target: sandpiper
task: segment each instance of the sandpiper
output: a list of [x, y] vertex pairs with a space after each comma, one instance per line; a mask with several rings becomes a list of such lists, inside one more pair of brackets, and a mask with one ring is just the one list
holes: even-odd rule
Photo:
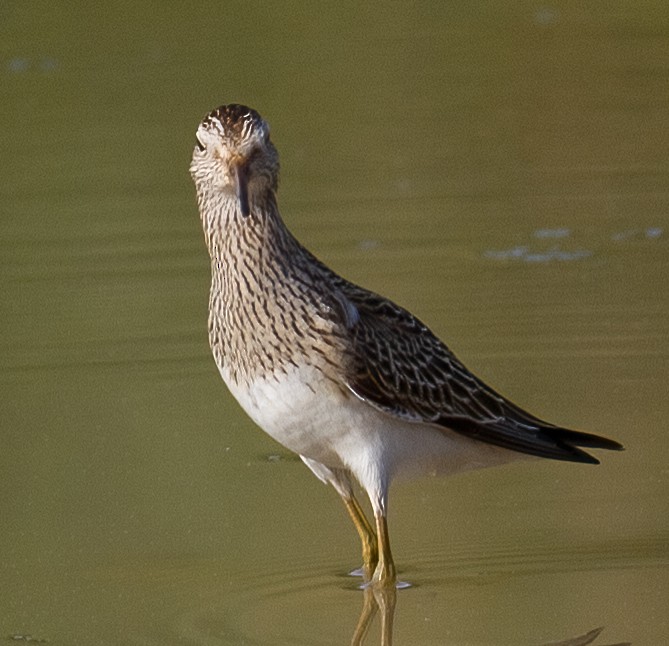
[[[361, 538], [365, 576], [372, 586], [394, 587], [396, 576], [387, 530], [388, 490], [393, 479], [432, 473], [447, 474], [506, 463], [527, 455], [595, 464], [599, 462], [579, 447], [619, 450], [623, 447], [614, 440], [549, 424], [516, 406], [473, 375], [423, 323], [402, 307], [337, 275], [300, 244], [283, 223], [277, 204], [279, 161], [267, 124], [255, 110], [232, 103], [213, 110], [200, 122], [190, 167], [212, 268], [208, 331], [214, 359], [228, 388], [254, 422], [285, 447], [297, 454], [319, 479], [332, 485], [341, 497]], [[372, 525], [353, 493], [354, 479], [368, 495], [375, 519]]]

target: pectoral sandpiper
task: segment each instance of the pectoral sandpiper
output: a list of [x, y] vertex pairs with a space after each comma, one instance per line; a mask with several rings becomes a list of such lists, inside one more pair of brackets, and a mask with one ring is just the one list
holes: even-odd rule
[[[431, 473], [451, 473], [510, 462], [525, 455], [596, 464], [597, 460], [578, 447], [621, 450], [616, 441], [546, 423], [515, 405], [475, 377], [421, 321], [393, 302], [345, 280], [316, 259], [287, 229], [277, 209], [278, 154], [270, 139], [268, 125], [254, 109], [232, 103], [208, 113], [199, 126], [190, 169], [193, 178], [212, 269], [209, 315], [209, 338], [215, 361], [227, 386], [249, 416], [274, 439], [298, 455], [320, 480], [332, 485], [341, 496], [362, 541], [364, 572], [374, 586], [393, 586], [396, 578], [387, 529], [388, 492], [392, 479]], [[354, 478], [369, 496], [375, 523], [371, 524], [353, 493]]]

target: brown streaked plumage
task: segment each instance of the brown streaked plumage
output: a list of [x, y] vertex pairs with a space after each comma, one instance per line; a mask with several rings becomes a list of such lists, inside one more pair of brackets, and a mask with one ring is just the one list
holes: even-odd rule
[[[386, 523], [388, 487], [394, 478], [431, 472], [447, 473], [500, 464], [531, 455], [569, 461], [598, 463], [580, 447], [618, 450], [623, 447], [613, 440], [549, 424], [522, 410], [475, 377], [427, 327], [405, 309], [338, 276], [307, 251], [286, 228], [277, 208], [278, 155], [270, 140], [268, 126], [256, 111], [241, 105], [227, 105], [211, 112], [200, 124], [190, 170], [196, 186], [198, 203], [212, 266], [209, 323], [209, 337], [216, 363], [228, 387], [249, 415], [270, 435], [297, 454], [322, 481], [332, 484], [343, 499], [362, 541], [365, 574], [375, 585], [393, 585], [395, 576]], [[370, 498], [376, 523], [370, 524], [353, 494], [352, 479], [357, 480]]]

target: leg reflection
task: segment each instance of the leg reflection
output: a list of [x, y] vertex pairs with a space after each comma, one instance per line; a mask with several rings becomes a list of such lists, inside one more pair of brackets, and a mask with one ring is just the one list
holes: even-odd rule
[[375, 616], [379, 611], [381, 624], [381, 646], [392, 646], [393, 626], [396, 603], [396, 588], [392, 586], [368, 586], [363, 589], [363, 607], [351, 641], [351, 646], [362, 646]]

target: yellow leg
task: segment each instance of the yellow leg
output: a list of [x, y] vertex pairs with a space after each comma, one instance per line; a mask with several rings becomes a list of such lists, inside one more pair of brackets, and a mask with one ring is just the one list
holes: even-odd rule
[[375, 517], [378, 540], [378, 549], [379, 557], [377, 566], [373, 576], [373, 584], [385, 587], [390, 586], [394, 587], [396, 580], [396, 572], [391, 552], [387, 523], [385, 516], [379, 513]]
[[360, 537], [362, 545], [363, 566], [365, 577], [369, 581], [377, 565], [378, 559], [377, 537], [372, 526], [366, 517], [362, 508], [356, 498], [352, 496], [350, 497], [342, 497], [343, 501]]

